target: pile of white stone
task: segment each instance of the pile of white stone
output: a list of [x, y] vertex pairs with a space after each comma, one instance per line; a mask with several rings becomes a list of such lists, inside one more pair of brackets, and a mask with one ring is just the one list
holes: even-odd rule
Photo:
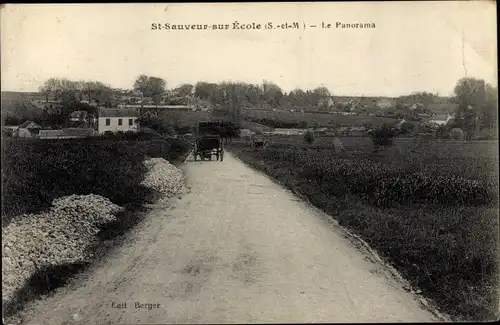
[[[116, 220], [115, 215], [124, 209], [102, 196], [90, 194], [91, 195], [73, 195], [60, 198], [54, 200], [51, 209], [39, 214], [26, 214], [15, 217], [9, 224], [2, 228], [2, 299], [4, 303], [11, 300], [16, 290], [21, 288], [30, 277], [39, 269], [47, 266], [86, 262], [91, 260], [89, 247], [96, 241], [100, 226]], [[182, 171], [162, 158], [151, 158], [144, 162], [148, 171], [142, 184], [161, 193], [165, 199], [180, 193], [184, 190], [184, 177]]]
[[162, 158], [151, 158], [144, 161], [148, 171], [142, 184], [159, 192], [168, 198], [184, 191], [184, 176], [182, 171]]
[[11, 299], [14, 292], [23, 286], [26, 280], [40, 268], [45, 266], [84, 262], [89, 258], [86, 251], [90, 244], [96, 240], [96, 235], [99, 231], [99, 226], [115, 220], [115, 214], [123, 210], [106, 198], [96, 195], [89, 195], [73, 195], [55, 199], [50, 210], [39, 214], [26, 214], [15, 217], [9, 224], [2, 228], [2, 300], [5, 302]]

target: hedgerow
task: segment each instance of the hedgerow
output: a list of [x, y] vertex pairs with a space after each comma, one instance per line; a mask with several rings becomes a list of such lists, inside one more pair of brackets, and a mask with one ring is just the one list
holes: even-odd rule
[[38, 212], [50, 207], [53, 200], [58, 197], [74, 194], [96, 194], [109, 198], [114, 204], [140, 204], [153, 195], [151, 191], [140, 184], [146, 171], [142, 162], [146, 156], [164, 158], [172, 162], [182, 159], [189, 149], [189, 145], [181, 140], [152, 140], [146, 141], [97, 138], [62, 140], [33, 140], [11, 139], [4, 141], [2, 152], [2, 222], [8, 222], [13, 215]]

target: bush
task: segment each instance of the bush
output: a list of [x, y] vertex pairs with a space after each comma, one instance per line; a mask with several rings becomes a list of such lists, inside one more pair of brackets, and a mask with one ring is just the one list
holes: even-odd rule
[[450, 131], [448, 127], [444, 125], [441, 125], [437, 127], [434, 133], [435, 137], [438, 139], [449, 139], [450, 135]]
[[287, 122], [279, 120], [267, 118], [258, 118], [248, 117], [247, 119], [253, 122], [257, 123], [273, 128], [307, 128], [308, 124], [306, 121], [291, 122]]
[[458, 128], [453, 128], [450, 133], [452, 139], [457, 140], [464, 140], [464, 133], [462, 129]]
[[393, 145], [393, 137], [395, 137], [396, 136], [395, 131], [391, 129], [388, 125], [385, 124], [381, 126], [374, 129], [369, 133], [372, 138], [372, 141], [374, 145], [375, 149], [377, 149], [380, 147], [389, 147]]
[[177, 133], [173, 125], [173, 124], [158, 117], [154, 116], [150, 117], [142, 117], [138, 119], [139, 126], [140, 125], [149, 128], [159, 133], [165, 134], [168, 135], [176, 135]]
[[308, 130], [305, 134], [304, 136], [304, 140], [308, 143], [310, 144], [314, 142], [315, 138], [314, 133], [312, 131]]
[[193, 127], [192, 127], [189, 125], [182, 125], [176, 124], [174, 127], [177, 134], [182, 134], [193, 133]]

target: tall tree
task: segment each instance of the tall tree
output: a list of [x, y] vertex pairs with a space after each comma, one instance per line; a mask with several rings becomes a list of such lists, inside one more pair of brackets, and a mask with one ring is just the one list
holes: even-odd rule
[[313, 91], [314, 96], [318, 99], [321, 99], [332, 96], [331, 95], [330, 92], [326, 87], [317, 87], [319, 88], [315, 88]]
[[194, 86], [190, 84], [184, 84], [174, 89], [174, 91], [178, 96], [183, 97], [187, 97], [191, 96]]
[[42, 92], [45, 97], [47, 103], [51, 97], [55, 99], [57, 99], [58, 95], [60, 91], [61, 85], [60, 79], [56, 78], [50, 78], [44, 82], [43, 86], [40, 87], [40, 92]]
[[262, 97], [264, 102], [273, 107], [277, 107], [281, 104], [283, 97], [283, 93], [280, 87], [277, 85], [273, 83], [266, 81], [264, 81], [262, 85]]
[[485, 99], [484, 103], [480, 109], [480, 118], [481, 128], [496, 129], [496, 125], [498, 117], [498, 89], [487, 83], [485, 91]]
[[159, 105], [165, 93], [166, 83], [162, 78], [154, 77], [149, 77], [149, 88], [148, 90], [153, 101], [156, 105]]
[[142, 95], [143, 99], [146, 98], [151, 98], [156, 105], [160, 103], [165, 93], [166, 87], [166, 82], [164, 79], [157, 77], [142, 75], [140, 75], [136, 80], [134, 84], [134, 90], [139, 91]]
[[136, 90], [140, 92], [143, 98], [144, 97], [150, 97], [148, 96], [149, 84], [149, 77], [145, 75], [140, 75], [136, 80], [134, 83], [134, 90]]
[[460, 79], [457, 83], [454, 89], [455, 96], [458, 103], [457, 119], [468, 136], [477, 126], [476, 124], [478, 115], [481, 110], [484, 110], [484, 106], [486, 102], [486, 84], [484, 80], [474, 78], [466, 77]]
[[218, 87], [220, 91], [219, 96], [217, 96], [217, 105], [213, 111], [213, 116], [239, 124], [241, 115], [241, 108], [244, 96], [244, 90], [241, 83], [223, 82]]
[[210, 83], [201, 81], [203, 82], [198, 82], [195, 86], [195, 96], [201, 99], [210, 101], [211, 103], [215, 103], [218, 101], [217, 98], [220, 94], [220, 90], [218, 85], [214, 83]]

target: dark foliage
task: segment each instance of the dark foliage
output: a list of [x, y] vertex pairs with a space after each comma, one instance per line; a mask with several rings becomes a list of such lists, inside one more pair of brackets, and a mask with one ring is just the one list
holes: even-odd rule
[[393, 138], [400, 134], [399, 133], [399, 132], [393, 129], [389, 126], [386, 124], [383, 125], [375, 128], [370, 131], [369, 134], [372, 138], [373, 143], [376, 149], [380, 147], [389, 147], [393, 145]]
[[304, 140], [308, 143], [313, 143], [315, 139], [314, 133], [311, 131], [307, 131], [305, 135], [304, 136]]
[[283, 121], [267, 118], [257, 118], [247, 117], [250, 121], [274, 128], [307, 128], [308, 124], [307, 122], [303, 121], [292, 122], [290, 121]]
[[93, 138], [73, 140], [41, 140], [27, 141], [11, 139], [4, 142], [2, 157], [2, 221], [7, 221], [14, 215], [39, 211], [49, 207], [54, 198], [74, 194], [98, 194], [108, 198], [116, 204], [140, 204], [151, 195], [150, 191], [140, 185], [145, 172], [142, 162], [146, 156], [164, 158], [174, 163], [182, 159], [189, 149], [189, 145], [182, 140], [130, 140], [125, 138], [130, 135], [124, 134], [122, 140], [101, 138], [97, 139]]

